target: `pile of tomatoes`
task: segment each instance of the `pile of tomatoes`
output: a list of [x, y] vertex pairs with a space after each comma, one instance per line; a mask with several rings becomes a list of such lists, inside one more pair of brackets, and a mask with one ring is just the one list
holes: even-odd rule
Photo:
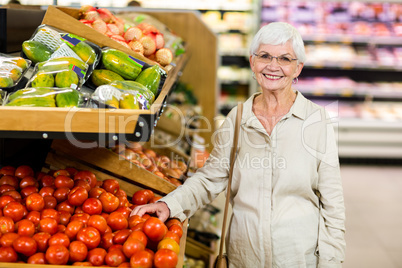
[[154, 202], [160, 198], [155, 196], [153, 191], [144, 189], [134, 193], [130, 203], [125, 192], [120, 188], [117, 180], [109, 179], [102, 181], [97, 180], [95, 174], [89, 171], [70, 168], [45, 173], [41, 172], [36, 172], [29, 166], [23, 165], [18, 167], [6, 166], [0, 169], [0, 262], [20, 262], [32, 264], [72, 265], [77, 266], [146, 267], [176, 267], [180, 250], [179, 244], [183, 231], [183, 224], [177, 219], [169, 219], [164, 223], [155, 216], [147, 214], [141, 217], [137, 215], [129, 216], [134, 206]]

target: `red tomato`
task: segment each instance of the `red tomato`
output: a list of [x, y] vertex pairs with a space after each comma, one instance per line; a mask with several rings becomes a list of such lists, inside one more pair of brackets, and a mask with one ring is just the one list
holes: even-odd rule
[[180, 246], [179, 245], [175, 240], [168, 238], [163, 238], [158, 244], [157, 248], [158, 250], [164, 248], [172, 250], [177, 254], [179, 254], [180, 250]]
[[39, 183], [41, 187], [51, 187], [55, 188], [55, 186], [54, 182], [55, 178], [52, 176], [48, 175], [44, 175], [40, 180]]
[[89, 197], [92, 198], [99, 198], [102, 193], [106, 192], [107, 191], [102, 188], [98, 188], [98, 187], [96, 188], [92, 188], [89, 192]]
[[41, 219], [39, 223], [39, 228], [37, 229], [41, 232], [46, 232], [52, 235], [56, 234], [58, 231], [58, 224], [56, 220], [52, 218], [43, 218], [45, 219]]
[[154, 197], [154, 193], [150, 190], [144, 189], [135, 192], [132, 198], [132, 203], [136, 205], [140, 205], [147, 204], [152, 197]]
[[39, 225], [40, 217], [41, 217], [41, 213], [37, 211], [30, 211], [25, 218], [30, 221], [34, 223], [35, 227]]
[[143, 231], [151, 241], [159, 241], [164, 237], [168, 230], [165, 224], [158, 218], [154, 217], [150, 217], [144, 222]]
[[113, 240], [114, 234], [112, 233], [106, 233], [102, 236], [101, 241], [101, 242], [99, 246], [104, 249], [107, 250], [113, 245]]
[[0, 246], [3, 247], [12, 247], [12, 245], [15, 239], [17, 239], [20, 235], [16, 233], [10, 232], [11, 233], [6, 233], [1, 236], [0, 241]]
[[15, 251], [29, 257], [30, 256], [36, 253], [37, 249], [37, 244], [35, 240], [31, 237], [23, 236], [21, 236], [16, 239], [15, 239], [13, 243], [13, 247]]
[[79, 241], [73, 241], [69, 246], [69, 253], [70, 253], [69, 257], [69, 261], [72, 262], [81, 262], [85, 260], [87, 258], [88, 250], [86, 246], [83, 242]]
[[80, 229], [77, 234], [76, 239], [77, 240], [83, 242], [87, 247], [90, 250], [97, 247], [100, 244], [101, 238], [99, 231], [93, 227], [85, 227], [87, 228]]
[[115, 250], [111, 250], [106, 254], [105, 259], [105, 264], [109, 266], [116, 267], [120, 265], [122, 263], [127, 261], [127, 260], [122, 250], [120, 249], [113, 249]]
[[115, 232], [113, 239], [113, 243], [116, 244], [124, 244], [124, 243], [132, 232], [130, 229], [123, 229]]
[[43, 197], [48, 196], [52, 196], [52, 198], [55, 190], [55, 189], [51, 187], [47, 186], [46, 187], [42, 187], [39, 191], [39, 194]]
[[68, 199], [68, 195], [70, 191], [70, 189], [66, 187], [61, 187], [63, 188], [58, 188], [54, 191], [53, 195], [56, 199], [58, 203], [60, 203], [67, 200]]
[[143, 227], [145, 222], [144, 220], [143, 222], [141, 222], [135, 225], [134, 227], [130, 228], [132, 231], [143, 231]]
[[85, 212], [82, 210], [82, 206], [77, 206], [75, 209], [74, 214], [81, 214]]
[[183, 227], [183, 225], [181, 221], [179, 219], [175, 218], [171, 218], [169, 219], [165, 222], [165, 226], [166, 224], [167, 228], [169, 228], [173, 225], [176, 224], [180, 226], [181, 227]]
[[168, 238], [172, 239], [178, 243], [176, 244], [180, 244], [180, 238], [178, 234], [171, 231], [168, 231], [164, 237], [164, 239]]
[[3, 184], [5, 185], [0, 185], [0, 194], [3, 195], [3, 193], [10, 191], [14, 191], [16, 190], [15, 187], [12, 186], [7, 184]]
[[19, 178], [23, 178], [27, 176], [34, 176], [34, 172], [32, 168], [26, 165], [21, 165], [16, 168], [14, 176], [18, 177]]
[[130, 266], [133, 268], [152, 268], [153, 262], [153, 256], [149, 251], [145, 250], [143, 250], [136, 252], [130, 259]]
[[28, 186], [33, 186], [37, 188], [39, 187], [39, 183], [38, 182], [34, 177], [30, 176], [28, 176], [24, 177], [24, 178], [20, 180], [19, 184], [19, 188], [22, 189]]
[[157, 268], [174, 268], [176, 267], [178, 262], [178, 258], [177, 254], [173, 251], [168, 249], [161, 249], [157, 251], [154, 256], [154, 266]]
[[125, 262], [121, 263], [118, 267], [131, 267], [130, 264], [130, 262]]
[[61, 233], [65, 233], [66, 227], [65, 225], [60, 224], [59, 223], [57, 227], [58, 231], [56, 232]]
[[30, 264], [47, 264], [45, 254], [43, 252], [40, 252], [36, 253], [28, 258], [27, 263]]
[[60, 215], [58, 211], [54, 209], [43, 209], [41, 212], [41, 219], [51, 218], [55, 220], [56, 220], [57, 224], [59, 224], [60, 220]]
[[70, 177], [62, 175], [58, 175], [60, 176], [55, 177], [54, 183], [56, 188], [67, 188], [72, 189], [74, 186], [74, 181]]
[[65, 233], [69, 238], [71, 241], [75, 240], [77, 235], [78, 231], [84, 228], [85, 226], [83, 222], [77, 220], [73, 220], [69, 222], [66, 228]]
[[83, 188], [88, 192], [91, 190], [91, 187], [89, 183], [88, 182], [88, 181], [81, 179], [77, 180], [75, 180], [74, 183], [74, 187], [78, 187], [79, 186]]
[[77, 174], [78, 170], [76, 168], [72, 167], [68, 167], [64, 169], [70, 174], [70, 177], [73, 177]]
[[26, 209], [21, 203], [15, 201], [8, 203], [3, 209], [3, 215], [10, 218], [15, 222], [19, 221], [20, 220], [24, 217], [24, 212], [25, 214]]
[[20, 202], [22, 198], [21, 194], [17, 191], [15, 190], [11, 190], [9, 191], [4, 192], [3, 191], [2, 196], [10, 196], [16, 201]]
[[12, 175], [4, 175], [0, 180], [0, 185], [9, 185], [13, 187], [14, 189], [18, 189], [19, 187], [19, 179], [16, 177]]
[[102, 204], [102, 208], [104, 212], [109, 213], [110, 213], [116, 210], [119, 206], [119, 199], [111, 193], [109, 192], [103, 192], [99, 197], [99, 199]]
[[70, 240], [68, 236], [64, 233], [56, 233], [50, 238], [48, 242], [49, 246], [58, 245], [62, 245], [66, 247], [66, 248], [69, 247], [70, 243]]
[[11, 247], [0, 247], [0, 262], [17, 262], [18, 258], [18, 256], [15, 250]]
[[39, 252], [46, 252], [47, 249], [49, 245], [48, 242], [51, 237], [51, 236], [49, 233], [45, 232], [40, 232], [33, 235], [35, 236], [31, 237], [36, 241], [38, 249], [37, 247], [37, 251]]
[[102, 188], [106, 190], [106, 192], [113, 193], [111, 194], [116, 194], [120, 189], [118, 181], [114, 179], [107, 179], [103, 181]]
[[3, 175], [13, 175], [14, 177], [15, 171], [15, 167], [11, 166], [5, 166], [0, 169], [0, 174]]
[[29, 211], [40, 211], [44, 209], [45, 203], [43, 197], [38, 193], [33, 193], [27, 197], [26, 200], [26, 207], [28, 210]]
[[44, 199], [44, 209], [55, 209], [57, 206], [57, 201], [55, 197], [51, 196], [46, 196], [42, 199]]
[[119, 208], [122, 207], [129, 207], [130, 204], [126, 196], [118, 196], [119, 202]]
[[171, 226], [168, 230], [173, 232], [175, 233], [181, 238], [183, 234], [183, 230], [181, 226], [175, 224]]
[[76, 187], [75, 187], [69, 192], [68, 196], [68, 200], [71, 205], [75, 206], [79, 206], [83, 204], [88, 198], [88, 194], [87, 190], [82, 187], [78, 186]]
[[123, 252], [127, 258], [131, 258], [136, 252], [141, 251], [145, 249], [145, 245], [140, 241], [136, 239], [132, 238], [125, 241], [125, 243], [123, 245]]
[[74, 205], [73, 207], [67, 200], [65, 201], [64, 201], [58, 204], [56, 208], [57, 208], [58, 211], [65, 211], [71, 213], [69, 214], [73, 214], [75, 209]]
[[129, 217], [132, 210], [133, 209], [131, 209], [127, 207], [120, 207], [115, 211], [118, 212], [119, 212], [123, 214], [128, 221], [128, 219]]
[[22, 220], [16, 223], [16, 225], [17, 233], [21, 236], [27, 236], [32, 237], [35, 233], [36, 230], [35, 227], [34, 223], [29, 220], [25, 219], [22, 219]]
[[23, 199], [32, 194], [33, 193], [38, 193], [39, 191], [37, 187], [32, 186], [28, 186], [26, 187], [21, 190], [20, 191], [21, 198]]
[[124, 229], [128, 228], [128, 222], [126, 218], [122, 213], [118, 212], [112, 212], [107, 219], [107, 223], [113, 231]]
[[139, 223], [144, 222], [146, 221], [140, 216], [138, 215], [132, 215], [134, 216], [130, 216], [128, 220], [130, 230], [132, 228]]
[[9, 217], [5, 216], [1, 216], [0, 219], [0, 233], [5, 234], [10, 232], [14, 232], [15, 228], [15, 225], [13, 219]]
[[58, 170], [53, 173], [53, 176], [56, 177], [57, 177], [61, 175], [65, 176], [70, 177], [70, 173], [66, 170], [64, 169], [60, 169], [62, 170]]
[[104, 217], [103, 217], [100, 215], [91, 215], [89, 219], [87, 225], [89, 227], [93, 227], [97, 229], [102, 236], [105, 232], [107, 228], [107, 222]]
[[68, 249], [64, 246], [60, 245], [52, 245], [54, 246], [49, 246], [49, 247], [46, 252], [45, 257], [46, 255], [46, 260], [49, 264], [58, 265], [65, 265], [68, 263], [69, 257], [69, 253]]
[[128, 240], [129, 239], [136, 239], [143, 243], [146, 247], [147, 245], [148, 240], [144, 232], [140, 231], [133, 231], [129, 236]]
[[91, 188], [94, 188], [96, 186], [97, 180], [95, 174], [89, 171], [83, 170], [85, 171], [80, 171], [75, 174], [74, 176], [74, 180], [77, 180], [82, 179], [88, 181], [89, 185], [90, 183]]
[[86, 224], [87, 226], [88, 220], [89, 222], [90, 215], [86, 213], [83, 213], [79, 214], [74, 214], [71, 218], [70, 220], [73, 221], [77, 220], [83, 222], [85, 226]]
[[94, 248], [88, 252], [87, 261], [91, 263], [94, 266], [99, 266], [104, 265], [105, 256], [107, 255], [107, 251], [105, 249], [101, 248]]
[[15, 199], [13, 197], [9, 196], [1, 196], [0, 199], [0, 208], [2, 211], [4, 207], [9, 203], [15, 201]]
[[67, 226], [67, 225], [70, 221], [71, 217], [72, 217], [70, 213], [65, 211], [58, 211], [60, 221], [59, 223], [65, 226]]
[[91, 215], [98, 214], [99, 216], [102, 212], [102, 204], [100, 200], [93, 198], [88, 198], [82, 205], [82, 210], [86, 213], [90, 214]]

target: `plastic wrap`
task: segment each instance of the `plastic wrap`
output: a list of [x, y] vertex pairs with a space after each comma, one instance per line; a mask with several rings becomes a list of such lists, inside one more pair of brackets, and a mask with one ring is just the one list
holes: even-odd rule
[[59, 57], [44, 62], [38, 63], [35, 67], [33, 74], [31, 78], [28, 82], [26, 86], [27, 88], [32, 87], [48, 87], [67, 88], [71, 88], [77, 90], [81, 87], [84, 81], [86, 74], [85, 70], [87, 70], [88, 65], [82, 61], [78, 59], [71, 57]]
[[91, 97], [92, 107], [103, 108], [133, 109], [149, 110], [150, 106], [150, 103], [143, 94], [138, 91], [134, 90], [122, 90], [110, 85], [102, 85], [97, 88]]
[[166, 76], [166, 72], [156, 64], [152, 66], [141, 61], [118, 50], [109, 48], [104, 48], [103, 50], [101, 62], [95, 70], [86, 84], [90, 88], [95, 89], [100, 86], [109, 84], [115, 82], [114, 86], [120, 89], [133, 89], [143, 93], [143, 94], [151, 104], [162, 89]]
[[53, 27], [45, 25], [40, 25], [32, 36], [30, 40], [25, 41], [22, 46], [22, 56], [32, 60], [35, 63], [41, 62], [60, 57], [70, 57], [78, 59], [86, 63], [87, 65], [87, 70], [85, 70], [86, 76], [84, 77], [84, 81], [89, 78], [90, 75], [100, 61], [101, 53], [101, 48], [95, 44], [86, 40], [86, 39], [73, 34], [67, 33]]
[[21, 89], [15, 92], [8, 94], [3, 105], [8, 106], [16, 106], [39, 107], [61, 107], [63, 108], [80, 107], [84, 106], [84, 97], [82, 93], [70, 88], [39, 87], [35, 88], [29, 88]]
[[6, 57], [0, 56], [0, 88], [6, 89], [11, 88], [17, 85], [28, 69], [31, 65], [31, 61], [20, 57]]

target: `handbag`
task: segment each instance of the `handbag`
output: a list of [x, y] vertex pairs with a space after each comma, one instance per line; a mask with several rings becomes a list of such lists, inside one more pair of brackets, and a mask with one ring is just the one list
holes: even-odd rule
[[238, 139], [240, 128], [240, 123], [242, 115], [243, 105], [242, 103], [239, 103], [237, 113], [234, 134], [234, 140], [231, 153], [229, 175], [228, 179], [227, 192], [225, 205], [223, 218], [222, 231], [221, 239], [220, 244], [219, 253], [214, 263], [213, 268], [224, 268], [229, 267], [229, 263], [227, 255], [223, 253], [223, 249], [226, 232], [226, 226], [228, 210], [232, 177], [233, 173], [234, 163], [237, 155], [237, 151]]

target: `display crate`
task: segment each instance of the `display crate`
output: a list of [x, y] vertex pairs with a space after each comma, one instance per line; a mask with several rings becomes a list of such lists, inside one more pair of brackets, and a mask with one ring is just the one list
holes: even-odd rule
[[[149, 110], [100, 109], [84, 108], [13, 107], [0, 106], [2, 117], [0, 124], [0, 137], [7, 138], [22, 138], [69, 139], [73, 138], [80, 139], [100, 140], [104, 141], [117, 140], [144, 141], [148, 140], [167, 100], [167, 96], [174, 85], [187, 60], [187, 55], [183, 54], [178, 57], [174, 67], [168, 73], [161, 91], [159, 95]], [[156, 63], [126, 48], [117, 42], [87, 26], [78, 21], [78, 9], [49, 6], [41, 23], [81, 36], [101, 47], [109, 47], [118, 49], [151, 65]]]

